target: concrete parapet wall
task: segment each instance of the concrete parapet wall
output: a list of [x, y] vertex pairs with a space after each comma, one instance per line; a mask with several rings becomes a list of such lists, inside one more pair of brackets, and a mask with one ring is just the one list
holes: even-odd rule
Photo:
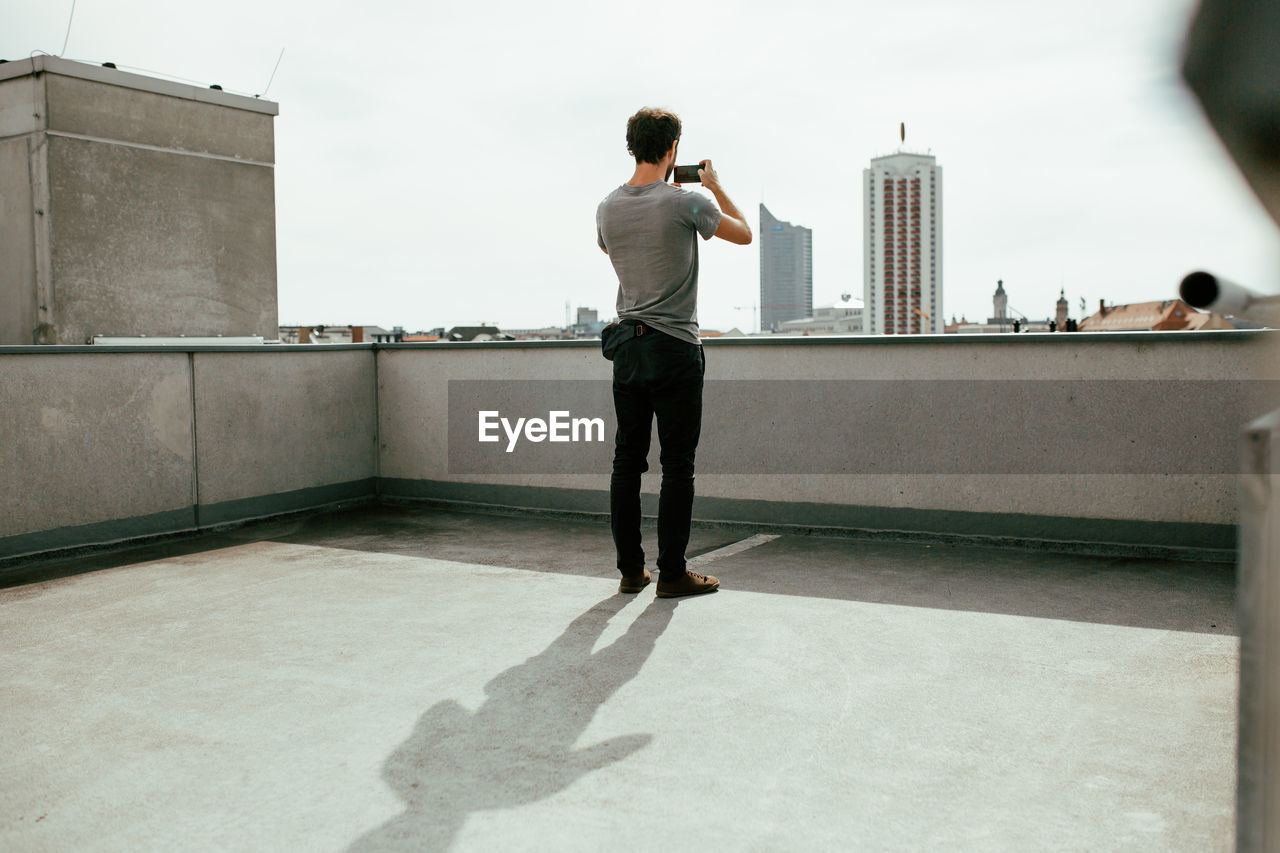
[[374, 353], [368, 350], [328, 352], [313, 346], [302, 351], [222, 352], [194, 352], [195, 398], [200, 504], [209, 505], [330, 485], [369, 480], [377, 476]]
[[105, 348], [0, 348], [0, 558], [164, 533], [171, 533], [375, 495], [377, 470], [374, 353], [367, 347], [337, 349], [308, 347], [254, 351], [122, 351]]
[[[1234, 454], [1238, 434], [1260, 401], [1246, 396], [1212, 393], [1215, 381], [1271, 388], [1280, 359], [1280, 333], [1224, 332], [907, 339], [856, 338], [711, 341], [706, 346], [708, 383], [752, 382], [762, 396], [743, 411], [708, 411], [699, 460], [732, 460], [732, 473], [699, 473], [694, 517], [705, 520], [1040, 541], [1234, 550], [1241, 471], [1216, 468], [1203, 461]], [[151, 533], [188, 529], [378, 495], [607, 513], [613, 424], [609, 393], [610, 369], [595, 342], [168, 348], [0, 347], [0, 558]], [[1151, 417], [1151, 396], [1081, 405], [1070, 445], [1052, 448], [1067, 460], [1095, 454], [1076, 470], [1058, 460], [1042, 474], [960, 469], [958, 473], [825, 471], [819, 463], [834, 452], [823, 442], [854, 416], [848, 399], [819, 401], [789, 415], [806, 426], [774, 459], [732, 458], [750, 435], [752, 413], [768, 410], [801, 378], [841, 382], [1000, 381], [1151, 382], [1173, 394], [1196, 387], [1197, 395], [1162, 408], [1166, 422], [1180, 411], [1210, 413], [1213, 418], [1170, 424]], [[474, 429], [451, 435], [450, 389], [477, 382], [520, 388], [540, 411], [562, 407], [554, 388], [581, 387], [598, 411], [575, 412], [607, 419], [604, 435], [568, 471], [460, 473], [458, 442], [475, 443]], [[931, 430], [949, 445], [982, 455], [989, 401], [953, 396], [945, 413], [889, 408], [866, 428], [915, 436]], [[1113, 473], [1091, 435], [1152, 445], [1145, 459], [1169, 460], [1162, 470]], [[660, 477], [656, 439], [644, 485], [647, 512], [654, 512]], [[1046, 413], [1031, 407], [1015, 411], [1028, 436], [1053, 427]], [[1187, 434], [1216, 423], [1208, 435]], [[451, 413], [470, 423], [471, 411]]]
[[0, 546], [17, 536], [7, 550], [39, 543], [31, 534], [124, 519], [175, 514], [165, 524], [193, 523], [195, 495], [189, 354], [141, 352], [104, 356], [96, 354], [0, 355]]
[[[1184, 386], [1197, 388], [1196, 397], [1171, 401], [1163, 410], [1210, 414], [1222, 428], [1193, 442], [1157, 446], [1148, 454], [1168, 458], [1161, 470], [1121, 473], [1107, 469], [1107, 449], [1077, 438], [1077, 444], [1052, 448], [1061, 455], [1041, 473], [820, 473], [814, 462], [833, 450], [811, 442], [783, 448], [798, 473], [698, 473], [696, 517], [822, 524], [1045, 539], [1142, 542], [1154, 537], [1168, 545], [1233, 548], [1238, 514], [1237, 471], [1215, 470], [1199, 462], [1206, 455], [1235, 458], [1236, 430], [1263, 410], [1229, 395], [1205, 397], [1206, 385], [1251, 382], [1256, 390], [1277, 377], [1275, 333], [1003, 335], [980, 339], [935, 336], [922, 338], [762, 339], [706, 341], [707, 382], [753, 380], [764, 393], [807, 379], [881, 382], [998, 380], [1012, 383], [1050, 381], [1151, 383], [1156, 393], [1176, 394]], [[495, 503], [546, 501], [557, 508], [606, 511], [609, 471], [606, 448], [594, 473], [458, 473], [456, 450], [451, 458], [447, 405], [450, 380], [599, 380], [607, 385], [611, 370], [595, 346], [477, 347], [380, 349], [382, 477], [386, 494], [484, 501], [487, 488]], [[1113, 396], [1106, 406], [1080, 402], [1076, 434], [1116, 435], [1117, 428], [1132, 441], [1162, 442], [1169, 423], [1156, 422], [1141, 398], [1128, 403]], [[910, 440], [924, 431], [942, 431], [951, 445], [977, 453], [999, 453], [982, 427], [985, 410], [909, 414], [876, 426]], [[753, 429], [751, 412], [704, 411], [700, 460], [731, 457], [744, 429]], [[852, 412], [818, 404], [793, 413], [817, 436], [835, 433]], [[1030, 408], [1018, 414], [1029, 436], [1058, 427]], [[656, 495], [660, 479], [656, 436], [643, 491]], [[772, 458], [759, 463], [774, 472], [787, 470], [788, 460]], [[548, 399], [542, 410], [563, 408], [563, 401]], [[1072, 459], [1090, 458], [1072, 472]]]

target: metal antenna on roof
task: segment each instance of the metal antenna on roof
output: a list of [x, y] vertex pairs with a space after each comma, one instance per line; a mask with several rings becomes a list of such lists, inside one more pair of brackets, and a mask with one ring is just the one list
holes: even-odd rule
[[269, 89], [273, 81], [283, 56], [284, 49], [283, 46], [266, 86], [260, 95], [256, 95], [253, 97], [257, 98], [265, 95]]
[[68, 42], [75, 11], [76, 0], [72, 0], [72, 4], [66, 33], [63, 46], [59, 56], [65, 55], [66, 47]]

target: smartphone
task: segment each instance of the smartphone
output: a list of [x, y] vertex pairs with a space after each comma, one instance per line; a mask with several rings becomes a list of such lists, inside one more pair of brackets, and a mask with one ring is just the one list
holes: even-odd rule
[[700, 165], [691, 165], [689, 166], [676, 166], [674, 172], [674, 182], [683, 184], [686, 183], [700, 183], [700, 179], [697, 171], [703, 167]]

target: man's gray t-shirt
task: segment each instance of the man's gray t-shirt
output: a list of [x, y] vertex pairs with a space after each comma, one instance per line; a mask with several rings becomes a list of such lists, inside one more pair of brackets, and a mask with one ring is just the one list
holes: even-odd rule
[[661, 180], [642, 186], [621, 185], [597, 206], [597, 233], [599, 246], [607, 251], [619, 280], [616, 309], [619, 319], [633, 319], [695, 345], [700, 342], [697, 315], [698, 249], [696, 235], [710, 240], [719, 226], [721, 212], [710, 198], [679, 188]]

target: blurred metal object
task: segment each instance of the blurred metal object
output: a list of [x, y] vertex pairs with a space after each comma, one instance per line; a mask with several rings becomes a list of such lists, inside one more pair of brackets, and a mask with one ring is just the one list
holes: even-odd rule
[[1204, 0], [1192, 22], [1185, 45], [1183, 75], [1216, 132], [1273, 219], [1280, 226], [1280, 48], [1280, 4], [1274, 0]]
[[1259, 294], [1243, 286], [1205, 271], [1196, 271], [1187, 275], [1180, 284], [1179, 293], [1183, 301], [1195, 308], [1209, 311], [1222, 316], [1232, 316], [1267, 324], [1280, 325], [1280, 296]]
[[[1241, 633], [1241, 653], [1238, 719], [1236, 849], [1242, 853], [1272, 853], [1280, 849], [1280, 688], [1280, 500], [1280, 475], [1276, 475], [1276, 455], [1280, 447], [1280, 410], [1276, 411], [1243, 429], [1246, 474], [1241, 481], [1241, 512], [1238, 601]], [[1186, 39], [1183, 75], [1220, 138], [1273, 220], [1280, 226], [1280, 49], [1280, 3], [1275, 0], [1202, 0]], [[1186, 302], [1251, 316], [1274, 302], [1207, 273], [1193, 273], [1181, 283]]]

